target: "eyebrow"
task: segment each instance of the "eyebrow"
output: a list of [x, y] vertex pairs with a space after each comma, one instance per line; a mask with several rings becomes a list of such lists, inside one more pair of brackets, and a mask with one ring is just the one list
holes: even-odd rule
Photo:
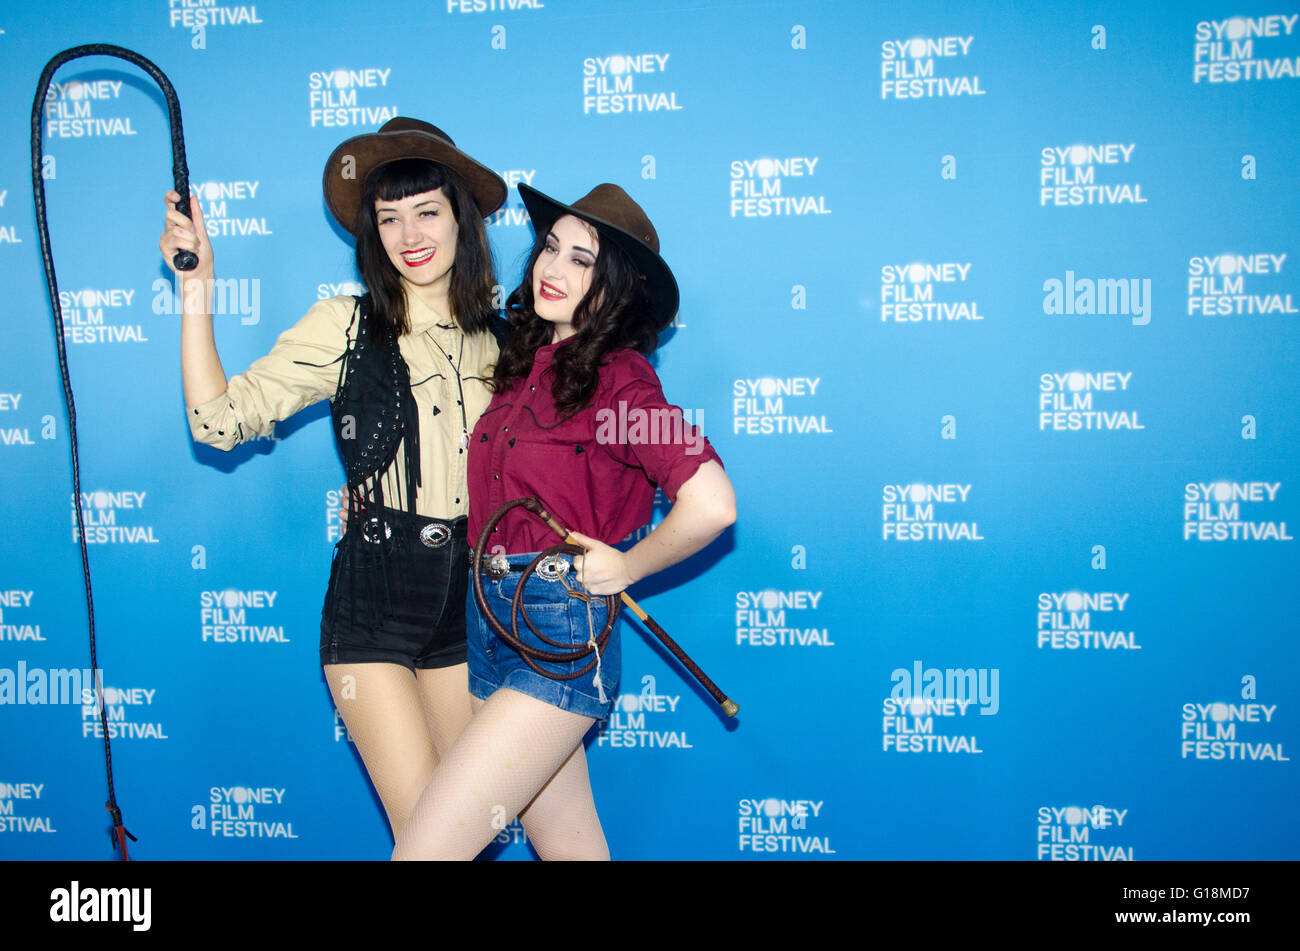
[[[594, 259], [596, 257], [596, 253], [585, 247], [578, 245], [573, 245], [574, 250], [581, 251], [591, 255]], [[553, 240], [558, 245], [560, 244], [559, 240], [555, 235], [553, 231], [548, 231], [547, 236], [547, 240]]]
[[[416, 209], [429, 205], [440, 205], [443, 203], [437, 199], [428, 199], [411, 206]], [[394, 212], [398, 210], [395, 206], [391, 206], [381, 205], [376, 209], [376, 213], [390, 212]]]

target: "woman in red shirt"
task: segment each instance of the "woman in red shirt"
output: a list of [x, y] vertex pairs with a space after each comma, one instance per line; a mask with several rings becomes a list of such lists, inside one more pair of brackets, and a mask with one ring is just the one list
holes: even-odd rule
[[[735, 520], [735, 493], [711, 445], [664, 398], [658, 378], [645, 357], [678, 310], [677, 282], [658, 252], [658, 237], [641, 208], [619, 187], [603, 183], [569, 206], [520, 185], [537, 234], [523, 282], [507, 302], [513, 334], [494, 370], [492, 401], [472, 433], [469, 458], [470, 540], [474, 545], [488, 518], [503, 502], [534, 495], [566, 526], [586, 554], [553, 562], [527, 579], [523, 599], [530, 619], [547, 637], [578, 647], [592, 642], [607, 620], [603, 600], [572, 597], [570, 589], [608, 596], [703, 549]], [[470, 724], [435, 772], [397, 842], [394, 858], [472, 858], [517, 814], [538, 853], [545, 859], [608, 859], [609, 853], [592, 798], [582, 739], [596, 721], [608, 716], [616, 696], [620, 650], [618, 625], [595, 663], [594, 676], [557, 680], [537, 673], [491, 631], [472, 595], [467, 606], [470, 682], [475, 712]], [[543, 522], [516, 507], [501, 519], [484, 546], [495, 562], [482, 580], [489, 608], [506, 626], [521, 569], [557, 540]], [[649, 520], [657, 484], [674, 505], [661, 524], [626, 552], [612, 547]], [[540, 641], [520, 623], [524, 643], [554, 652], [556, 648]], [[558, 674], [590, 664], [586, 658], [572, 664], [542, 664]]]

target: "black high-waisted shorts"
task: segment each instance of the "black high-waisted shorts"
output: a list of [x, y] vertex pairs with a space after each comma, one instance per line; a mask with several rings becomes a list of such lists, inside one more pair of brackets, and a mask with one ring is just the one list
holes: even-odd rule
[[360, 517], [360, 525], [351, 524], [336, 548], [322, 614], [320, 652], [321, 664], [380, 662], [397, 663], [413, 670], [453, 666], [466, 661], [466, 625], [464, 612], [468, 582], [466, 524], [464, 516], [451, 521], [412, 515], [389, 508], [380, 508]]

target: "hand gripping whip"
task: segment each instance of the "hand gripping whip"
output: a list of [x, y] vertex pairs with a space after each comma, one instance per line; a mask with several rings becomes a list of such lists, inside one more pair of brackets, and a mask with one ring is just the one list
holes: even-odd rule
[[[607, 611], [606, 624], [598, 636], [593, 632], [593, 644], [563, 652], [549, 652], [536, 649], [524, 643], [519, 634], [518, 620], [521, 614], [526, 625], [543, 641], [556, 647], [568, 647], [546, 637], [534, 628], [523, 605], [526, 579], [549, 557], [561, 554], [580, 555], [585, 551], [574, 542], [568, 530], [533, 497], [525, 497], [504, 503], [486, 522], [474, 550], [472, 581], [475, 597], [484, 618], [501, 640], [514, 649], [533, 670], [552, 679], [571, 679], [589, 672], [599, 661], [595, 658], [580, 670], [570, 674], [559, 674], [543, 669], [537, 661], [557, 663], [574, 662], [589, 654], [603, 650], [618, 614], [620, 603], [625, 604], [672, 653], [716, 701], [727, 716], [735, 717], [739, 706], [722, 692], [674, 640], [624, 591], [617, 597], [604, 595]], [[487, 603], [482, 581], [483, 555], [493, 529], [509, 510], [521, 506], [547, 524], [565, 542], [542, 551], [523, 571], [513, 594], [509, 630], [500, 623]]]
[[[111, 748], [103, 692], [96, 656], [93, 600], [82, 510], [75, 406], [69, 377], [62, 316], [46, 218], [42, 142], [44, 104], [53, 75], [61, 65], [76, 58], [101, 55], [117, 57], [137, 65], [151, 76], [161, 89], [167, 104], [172, 144], [174, 189], [181, 197], [176, 209], [189, 216], [189, 186], [179, 102], [172, 84], [155, 64], [131, 50], [107, 44], [92, 44], [71, 48], [58, 54], [47, 63], [39, 80], [31, 115], [31, 145], [33, 186], [41, 251], [55, 325], [57, 350], [69, 422], [74, 501], [87, 608], [91, 667], [104, 744], [108, 797], [106, 805], [113, 822], [111, 839], [122, 860], [128, 860], [126, 838], [135, 839], [125, 828], [115, 796], [111, 760]], [[172, 259], [178, 270], [193, 270], [199, 261], [193, 252], [181, 250]]]

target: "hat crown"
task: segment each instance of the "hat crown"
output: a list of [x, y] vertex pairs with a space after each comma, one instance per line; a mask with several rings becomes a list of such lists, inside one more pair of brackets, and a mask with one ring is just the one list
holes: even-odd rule
[[378, 130], [379, 134], [405, 134], [413, 132], [430, 135], [454, 147], [455, 143], [451, 137], [440, 129], [430, 123], [409, 117], [397, 116], [387, 122]]
[[580, 215], [588, 215], [615, 226], [643, 242], [657, 254], [660, 250], [660, 243], [654, 227], [641, 207], [619, 186], [608, 183], [602, 183], [593, 188], [588, 194], [571, 205], [572, 210]]

